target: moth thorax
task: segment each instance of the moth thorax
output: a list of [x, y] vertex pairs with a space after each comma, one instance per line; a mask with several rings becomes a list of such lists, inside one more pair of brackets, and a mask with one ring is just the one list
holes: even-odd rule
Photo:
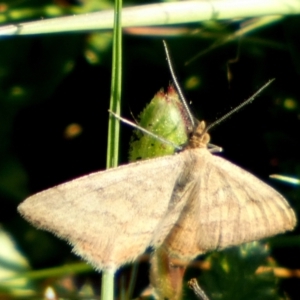
[[210, 135], [205, 131], [206, 125], [204, 121], [201, 121], [193, 133], [189, 141], [187, 148], [207, 148], [207, 144], [209, 143], [210, 139]]

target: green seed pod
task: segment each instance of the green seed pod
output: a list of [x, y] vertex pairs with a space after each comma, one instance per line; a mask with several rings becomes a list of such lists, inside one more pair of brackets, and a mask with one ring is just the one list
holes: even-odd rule
[[[139, 126], [146, 129], [160, 137], [172, 142], [177, 145], [181, 145], [186, 143], [188, 139], [188, 134], [191, 127], [191, 122], [181, 101], [174, 87], [170, 85], [166, 94], [162, 89], [157, 93], [148, 105], [139, 116]], [[133, 161], [152, 158], [165, 155], [169, 155], [174, 153], [174, 147], [139, 131], [140, 130], [135, 130], [130, 145], [129, 160]]]

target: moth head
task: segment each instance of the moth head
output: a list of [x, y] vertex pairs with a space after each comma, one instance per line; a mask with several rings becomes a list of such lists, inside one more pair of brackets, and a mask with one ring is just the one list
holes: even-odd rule
[[210, 136], [207, 132], [206, 127], [206, 125], [204, 121], [201, 121], [195, 128], [192, 134], [188, 144], [187, 148], [207, 148], [207, 144], [208, 144], [210, 140]]

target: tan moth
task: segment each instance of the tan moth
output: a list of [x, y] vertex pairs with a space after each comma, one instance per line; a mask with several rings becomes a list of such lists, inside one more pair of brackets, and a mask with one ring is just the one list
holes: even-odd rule
[[124, 264], [134, 261], [148, 246], [158, 249], [162, 244], [169, 257], [188, 262], [200, 254], [210, 251], [257, 240], [293, 229], [296, 223], [296, 218], [294, 212], [285, 199], [275, 190], [246, 171], [220, 157], [213, 155], [208, 147], [210, 138], [204, 120], [196, 124], [187, 145], [180, 153], [130, 164], [111, 169], [90, 174], [35, 194], [24, 201], [18, 208], [19, 212], [30, 222], [39, 228], [47, 230], [68, 241], [73, 247], [73, 251], [92, 264], [96, 269], [115, 270]]

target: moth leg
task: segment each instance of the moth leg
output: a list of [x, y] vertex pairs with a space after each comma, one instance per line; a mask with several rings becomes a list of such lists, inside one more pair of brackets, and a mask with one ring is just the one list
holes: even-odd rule
[[223, 152], [223, 148], [213, 144], [210, 143], [206, 146], [208, 146], [208, 151], [211, 153], [218, 153]]

